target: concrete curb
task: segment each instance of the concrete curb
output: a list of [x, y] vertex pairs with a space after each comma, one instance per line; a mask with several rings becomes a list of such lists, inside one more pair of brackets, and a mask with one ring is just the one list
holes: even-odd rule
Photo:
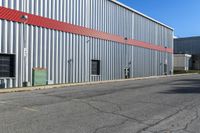
[[0, 94], [2, 93], [6, 93], [21, 92], [29, 91], [40, 90], [50, 89], [57, 88], [69, 87], [74, 86], [92, 85], [98, 84], [109, 83], [119, 82], [128, 81], [142, 80], [149, 79], [153, 79], [164, 78], [171, 77], [184, 76], [198, 74], [196, 73], [191, 73], [193, 74], [189, 73], [191, 74], [179, 74], [175, 75], [159, 76], [144, 77], [138, 78], [125, 79], [115, 80], [102, 81], [94, 82], [89, 82], [81, 83], [65, 84], [50, 85], [44, 86], [29, 87], [19, 88], [6, 89], [2, 89], [0, 90]]

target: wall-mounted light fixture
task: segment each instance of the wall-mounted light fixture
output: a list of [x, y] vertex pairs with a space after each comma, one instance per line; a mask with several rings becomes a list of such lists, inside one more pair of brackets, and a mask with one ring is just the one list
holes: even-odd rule
[[68, 60], [69, 65], [72, 61], [72, 59], [68, 59]]
[[21, 20], [25, 21], [28, 20], [28, 15], [21, 15]]

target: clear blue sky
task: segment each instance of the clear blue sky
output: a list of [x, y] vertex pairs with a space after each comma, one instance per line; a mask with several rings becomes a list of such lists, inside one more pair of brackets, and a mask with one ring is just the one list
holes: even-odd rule
[[175, 29], [175, 36], [182, 37], [196, 36], [200, 36], [200, 0], [117, 0], [133, 8], [138, 11], [142, 12], [142, 13], [151, 17]]

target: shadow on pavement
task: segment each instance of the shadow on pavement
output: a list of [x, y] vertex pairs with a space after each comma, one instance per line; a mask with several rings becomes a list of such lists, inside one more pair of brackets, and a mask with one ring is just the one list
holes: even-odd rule
[[200, 95], [200, 79], [185, 79], [181, 80], [177, 80], [171, 84], [170, 84], [173, 89], [161, 92], [159, 93], [170, 94], [192, 94], [199, 93]]

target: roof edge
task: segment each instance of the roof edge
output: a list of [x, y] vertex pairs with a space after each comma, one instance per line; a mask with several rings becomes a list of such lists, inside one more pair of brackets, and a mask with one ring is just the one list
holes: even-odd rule
[[192, 36], [190, 37], [186, 37], [174, 38], [175, 40], [184, 39], [189, 39], [196, 38], [200, 38], [200, 36]]
[[132, 8], [116, 0], [108, 0], [114, 3], [127, 9], [142, 16], [148, 19], [161, 25], [170, 29], [174, 31], [175, 30], [171, 27], [161, 22], [157, 21], [157, 20], [150, 17]]

